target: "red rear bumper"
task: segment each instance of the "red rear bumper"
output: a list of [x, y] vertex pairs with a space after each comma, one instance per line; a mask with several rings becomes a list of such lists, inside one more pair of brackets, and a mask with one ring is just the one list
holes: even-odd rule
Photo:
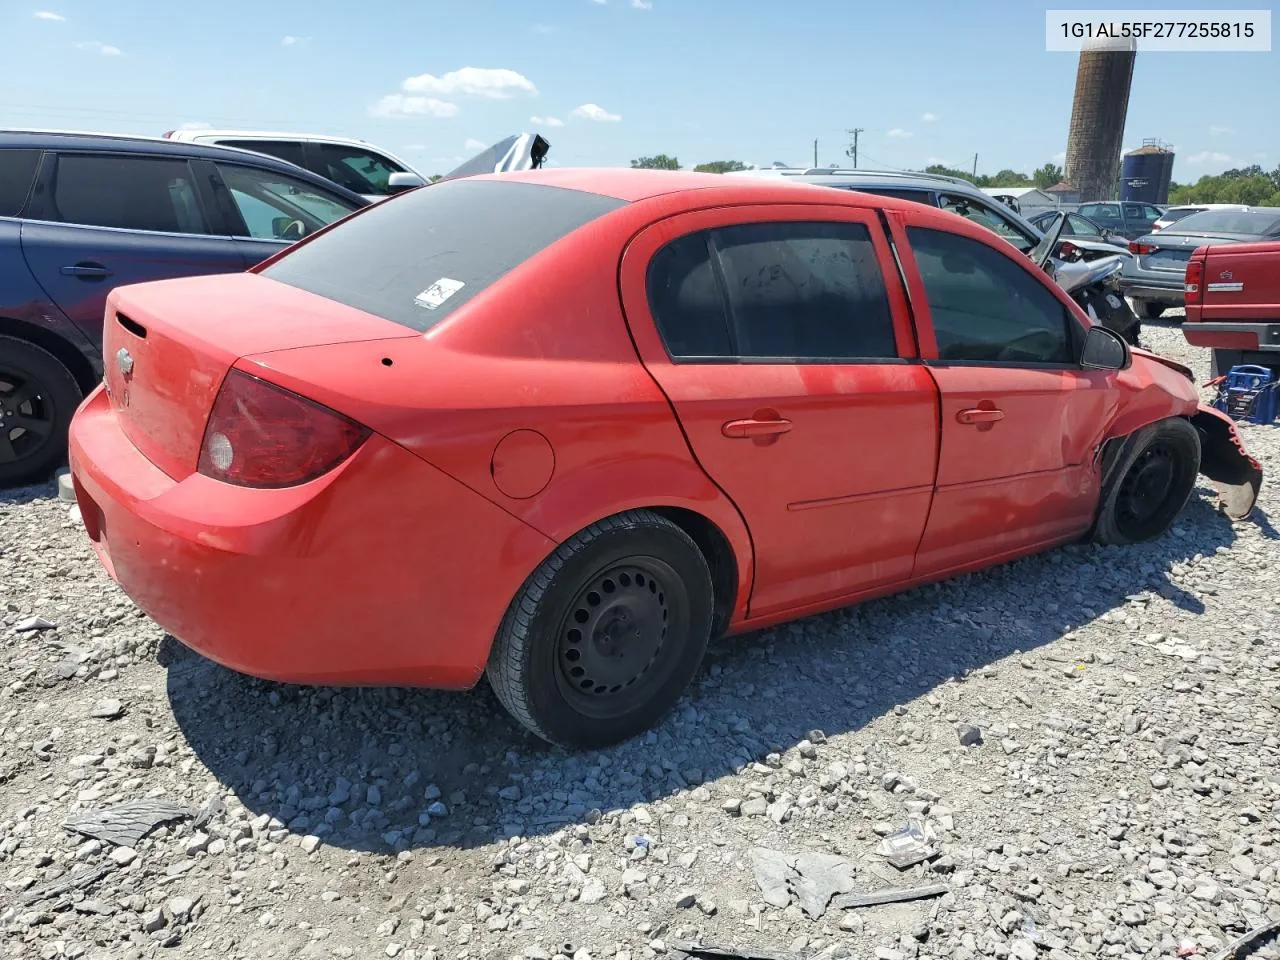
[[163, 628], [197, 651], [236, 671], [280, 681], [343, 684], [396, 684], [450, 688], [466, 688], [478, 681], [504, 610], [526, 576], [555, 547], [551, 541], [399, 446], [375, 434], [352, 458], [322, 478], [297, 487], [269, 490], [234, 487], [197, 474], [176, 482], [145, 458], [122, 433], [101, 387], [88, 397], [72, 422], [69, 460], [83, 519], [100, 560], [126, 593]]

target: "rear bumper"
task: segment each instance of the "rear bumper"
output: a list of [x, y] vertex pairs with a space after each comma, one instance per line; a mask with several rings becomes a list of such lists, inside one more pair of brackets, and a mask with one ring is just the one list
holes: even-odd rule
[[267, 490], [236, 487], [196, 474], [176, 482], [147, 460], [123, 434], [100, 386], [83, 403], [70, 428], [70, 463], [82, 517], [100, 561], [129, 596], [164, 629], [193, 649], [236, 671], [280, 681], [353, 685], [380, 683], [463, 689], [477, 682], [505, 608], [528, 573], [555, 547], [551, 541], [420, 459], [376, 434], [346, 462], [320, 479], [293, 488]]
[[1122, 293], [1131, 298], [1162, 303], [1172, 306], [1184, 306], [1185, 282], [1180, 278], [1172, 281], [1127, 275], [1122, 275], [1119, 284]]
[[1210, 348], [1252, 351], [1280, 351], [1280, 323], [1216, 322], [1189, 322], [1183, 324], [1182, 329], [1187, 342], [1191, 345]]

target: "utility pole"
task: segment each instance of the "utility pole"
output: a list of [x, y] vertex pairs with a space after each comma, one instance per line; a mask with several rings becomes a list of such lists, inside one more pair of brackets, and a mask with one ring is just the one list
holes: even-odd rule
[[973, 169], [973, 174], [976, 178], [976, 172], [978, 159], [978, 155], [976, 152], [974, 156]]
[[852, 159], [855, 170], [858, 165], [858, 138], [860, 133], [864, 132], [864, 128], [855, 128], [847, 131], [852, 137], [852, 143], [850, 148], [846, 152]]
[[814, 144], [813, 165], [815, 168], [818, 167], [818, 139], [815, 139], [813, 143]]

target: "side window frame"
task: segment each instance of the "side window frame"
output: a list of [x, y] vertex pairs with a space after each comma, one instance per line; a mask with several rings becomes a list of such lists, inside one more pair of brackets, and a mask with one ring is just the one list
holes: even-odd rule
[[[38, 165], [35, 179], [26, 204], [25, 219], [61, 226], [88, 229], [116, 230], [123, 233], [190, 238], [216, 238], [223, 236], [221, 212], [209, 203], [209, 198], [202, 188], [198, 162], [187, 155], [98, 149], [45, 149]], [[130, 159], [145, 162], [152, 160], [168, 160], [186, 164], [195, 191], [195, 201], [207, 228], [206, 232], [162, 231], [77, 223], [60, 219], [57, 214], [53, 192], [59, 160], [63, 156], [94, 157], [113, 159]]]
[[[838, 207], [839, 215], [833, 216], [831, 208], [812, 204], [786, 204], [765, 208], [746, 206], [682, 214], [652, 226], [646, 232], [661, 230], [662, 238], [646, 256], [642, 293], [649, 326], [666, 362], [676, 365], [701, 364], [742, 365], [835, 365], [902, 364], [919, 362], [919, 349], [909, 301], [892, 243], [883, 226], [881, 211], [872, 208]], [[671, 242], [694, 233], [713, 235], [718, 230], [733, 226], [776, 222], [813, 222], [861, 225], [867, 230], [883, 286], [894, 337], [895, 357], [837, 358], [757, 357], [746, 356], [682, 357], [671, 352], [648, 297], [647, 270], [654, 256]], [[729, 343], [736, 346], [737, 334], [722, 271], [712, 240], [708, 246], [729, 328]], [[681, 222], [700, 225], [685, 228], [677, 225]], [[628, 250], [624, 250], [623, 267], [625, 273]], [[775, 211], [786, 211], [786, 215], [778, 216]]]
[[[890, 217], [892, 237], [901, 262], [909, 296], [922, 362], [930, 366], [958, 366], [1008, 369], [1081, 370], [1080, 355], [1086, 331], [1080, 310], [1062, 289], [1040, 274], [1025, 256], [1000, 249], [1000, 244], [1005, 242], [996, 236], [976, 237], [965, 231], [916, 216], [902, 217]], [[1064, 362], [1039, 362], [1020, 360], [955, 360], [940, 358], [932, 316], [922, 275], [907, 233], [908, 228], [924, 229], [955, 235], [988, 247], [996, 254], [1007, 258], [1034, 283], [1038, 283], [1061, 307], [1072, 359]], [[974, 224], [973, 229], [981, 231], [986, 229]]]
[[26, 152], [35, 154], [36, 158], [26, 185], [26, 189], [22, 196], [16, 209], [9, 215], [0, 210], [0, 217], [7, 217], [15, 219], [23, 219], [34, 201], [38, 186], [41, 181], [41, 173], [44, 165], [47, 152], [41, 148], [15, 147], [4, 149], [16, 152]]

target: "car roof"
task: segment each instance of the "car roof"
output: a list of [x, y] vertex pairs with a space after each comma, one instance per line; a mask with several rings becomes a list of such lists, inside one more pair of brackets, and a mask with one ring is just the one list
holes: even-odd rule
[[24, 129], [0, 129], [0, 148], [22, 148], [44, 150], [79, 150], [145, 154], [214, 160], [232, 159], [293, 176], [324, 187], [350, 199], [359, 199], [361, 203], [368, 203], [357, 194], [310, 171], [289, 162], [257, 152], [231, 147], [145, 136], [54, 130]]
[[201, 128], [171, 131], [167, 139], [191, 141], [200, 138], [257, 138], [323, 142], [346, 144], [357, 144], [373, 146], [371, 142], [361, 138], [331, 135], [278, 131], [250, 130], [211, 129]]
[[735, 178], [723, 174], [624, 168], [562, 168], [558, 167], [478, 176], [473, 179], [509, 181], [514, 180], [594, 193], [628, 202], [635, 202], [680, 193], [705, 190], [713, 190], [760, 202], [795, 202], [798, 192], [813, 191], [813, 201], [853, 206], [874, 206], [889, 209], [916, 209], [920, 204], [896, 198], [860, 194], [854, 191], [833, 191], [822, 185], [799, 182], [782, 182], [769, 178]]

